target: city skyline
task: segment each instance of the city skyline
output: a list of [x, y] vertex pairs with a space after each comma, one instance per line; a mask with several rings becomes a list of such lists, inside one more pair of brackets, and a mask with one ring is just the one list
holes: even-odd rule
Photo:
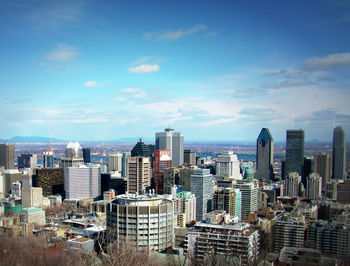
[[334, 127], [340, 125], [350, 136], [350, 109], [348, 105], [350, 77], [350, 34], [348, 30], [350, 23], [350, 4], [345, 1], [310, 1], [306, 3], [271, 1], [267, 4], [256, 1], [249, 4], [241, 2], [223, 1], [218, 4], [213, 2], [179, 1], [172, 3], [162, 1], [113, 2], [82, 1], [68, 2], [13, 1], [1, 3], [0, 12], [2, 47], [0, 115], [1, 139], [8, 139], [15, 136], [47, 136], [67, 140], [111, 140], [131, 136], [149, 138], [169, 125], [184, 134], [185, 141], [226, 140], [254, 141], [262, 128], [269, 128], [276, 141], [284, 141], [286, 129], [305, 129], [305, 141], [315, 139], [331, 142]]

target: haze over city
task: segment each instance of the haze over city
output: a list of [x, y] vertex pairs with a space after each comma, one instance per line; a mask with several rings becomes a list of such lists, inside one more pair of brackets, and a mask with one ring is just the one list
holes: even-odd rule
[[341, 125], [350, 136], [349, 82], [350, 78], [350, 5], [348, 1], [255, 1], [248, 3], [241, 1], [61, 1], [3, 1], [0, 6], [1, 61], [0, 138], [7, 139], [16, 136], [44, 136], [67, 140], [110, 140], [129, 137], [153, 138], [155, 132], [170, 125], [183, 132], [187, 140], [230, 140], [255, 141], [261, 127], [268, 127], [276, 141], [285, 141], [285, 130], [292, 127], [305, 129], [305, 140], [315, 139], [331, 142], [334, 125]]

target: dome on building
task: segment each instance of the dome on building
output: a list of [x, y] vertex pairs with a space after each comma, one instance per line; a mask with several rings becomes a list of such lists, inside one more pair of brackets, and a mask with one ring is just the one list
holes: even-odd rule
[[252, 170], [248, 167], [246, 169], [245, 167], [244, 178], [246, 179], [250, 178], [254, 175], [253, 174]]

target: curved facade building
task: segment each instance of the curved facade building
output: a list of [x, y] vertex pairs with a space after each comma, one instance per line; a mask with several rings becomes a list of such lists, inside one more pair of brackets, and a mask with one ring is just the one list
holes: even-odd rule
[[173, 245], [174, 237], [173, 229], [174, 217], [174, 210], [173, 201], [165, 198], [163, 196], [152, 194], [140, 195], [136, 194], [125, 194], [119, 196], [108, 205], [107, 212], [107, 228], [109, 233], [112, 234], [114, 239], [122, 244], [125, 240], [136, 246], [138, 250], [158, 251], [162, 251]]

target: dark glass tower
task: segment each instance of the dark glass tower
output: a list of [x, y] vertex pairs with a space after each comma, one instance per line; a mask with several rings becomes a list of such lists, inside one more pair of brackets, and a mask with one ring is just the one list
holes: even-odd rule
[[144, 157], [150, 157], [151, 155], [151, 151], [148, 145], [144, 144], [144, 143], [141, 138], [140, 138], [137, 143], [133, 148], [131, 151], [131, 157], [135, 157], [137, 156]]
[[300, 129], [298, 130], [287, 130], [286, 139], [286, 158], [285, 173], [287, 177], [289, 173], [296, 172], [301, 176], [303, 174], [304, 152], [304, 130]]
[[261, 179], [267, 181], [271, 179], [273, 179], [273, 146], [274, 142], [272, 137], [268, 128], [262, 128], [262, 129], [257, 139], [257, 143], [256, 164], [256, 176], [254, 176], [258, 179]]
[[344, 179], [346, 176], [345, 168], [346, 160], [345, 138], [345, 133], [341, 126], [339, 126], [334, 129], [333, 136], [333, 174], [332, 178], [335, 179]]
[[91, 153], [90, 148], [84, 148], [82, 149], [83, 155], [84, 163], [91, 163]]

